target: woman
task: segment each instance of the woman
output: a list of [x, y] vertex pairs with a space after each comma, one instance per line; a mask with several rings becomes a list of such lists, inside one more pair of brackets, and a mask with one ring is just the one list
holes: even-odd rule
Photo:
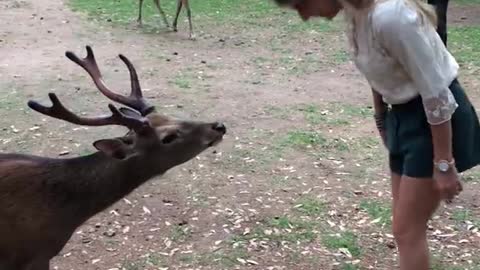
[[295, 9], [304, 20], [314, 17], [333, 18], [343, 9], [349, 26], [348, 33], [353, 58], [357, 67], [372, 87], [376, 123], [380, 134], [389, 152], [393, 201], [393, 231], [399, 250], [400, 270], [429, 270], [429, 256], [426, 233], [428, 221], [442, 199], [450, 201], [463, 190], [457, 174], [480, 164], [480, 125], [475, 111], [457, 78], [459, 66], [454, 58], [447, 50], [436, 30], [436, 11], [429, 5], [418, 0], [275, 0], [277, 4]]

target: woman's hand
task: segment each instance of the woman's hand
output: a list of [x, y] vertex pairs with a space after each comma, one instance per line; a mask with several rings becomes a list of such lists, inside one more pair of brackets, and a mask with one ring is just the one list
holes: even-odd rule
[[437, 169], [434, 169], [433, 178], [435, 182], [435, 188], [439, 191], [441, 199], [445, 199], [449, 204], [453, 199], [456, 196], [464, 189], [460, 181], [457, 170], [454, 165], [446, 172], [442, 172]]

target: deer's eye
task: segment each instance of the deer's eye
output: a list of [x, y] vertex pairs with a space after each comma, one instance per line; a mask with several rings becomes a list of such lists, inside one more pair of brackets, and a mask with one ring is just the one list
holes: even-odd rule
[[162, 141], [163, 144], [167, 144], [171, 143], [177, 139], [179, 137], [177, 133], [172, 133], [168, 135], [163, 138]]
[[128, 145], [132, 145], [134, 142], [133, 138], [129, 137], [124, 137], [120, 139], [124, 142], [124, 143]]

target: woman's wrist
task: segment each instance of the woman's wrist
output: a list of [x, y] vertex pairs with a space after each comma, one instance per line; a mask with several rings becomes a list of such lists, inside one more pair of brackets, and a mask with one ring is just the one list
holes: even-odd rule
[[437, 162], [442, 160], [450, 162], [453, 160], [452, 137], [451, 122], [449, 121], [444, 122], [444, 123], [436, 125], [431, 125], [432, 136], [433, 146], [433, 162]]
[[384, 131], [385, 130], [384, 121], [387, 110], [388, 109], [387, 104], [384, 103], [381, 95], [376, 91], [372, 88], [373, 101], [374, 109], [374, 117], [377, 129], [380, 131]]

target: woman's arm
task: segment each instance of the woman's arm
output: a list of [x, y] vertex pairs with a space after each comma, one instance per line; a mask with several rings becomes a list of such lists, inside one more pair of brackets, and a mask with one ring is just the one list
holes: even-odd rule
[[372, 87], [372, 91], [374, 108], [375, 115], [383, 115], [386, 113], [387, 109], [387, 107], [386, 103], [384, 103], [382, 96], [376, 91]]
[[455, 161], [452, 152], [453, 152], [452, 145], [452, 132], [451, 119], [440, 124], [430, 125], [432, 135], [434, 164], [440, 161], [449, 163], [452, 166], [445, 172], [439, 170], [435, 165], [432, 178], [436, 180], [436, 186], [442, 197], [446, 199], [447, 203], [451, 202], [455, 195], [458, 195], [463, 189], [462, 185], [459, 179], [457, 171], [454, 165]]
[[381, 137], [384, 144], [386, 144], [385, 131], [384, 121], [386, 112], [387, 112], [387, 106], [384, 102], [381, 95], [376, 91], [372, 88], [373, 101], [374, 109], [374, 115], [376, 126], [379, 132]]
[[432, 136], [434, 161], [437, 162], [441, 160], [449, 161], [449, 162], [453, 160], [452, 147], [452, 138], [451, 121], [449, 120], [437, 125], [430, 125]]

